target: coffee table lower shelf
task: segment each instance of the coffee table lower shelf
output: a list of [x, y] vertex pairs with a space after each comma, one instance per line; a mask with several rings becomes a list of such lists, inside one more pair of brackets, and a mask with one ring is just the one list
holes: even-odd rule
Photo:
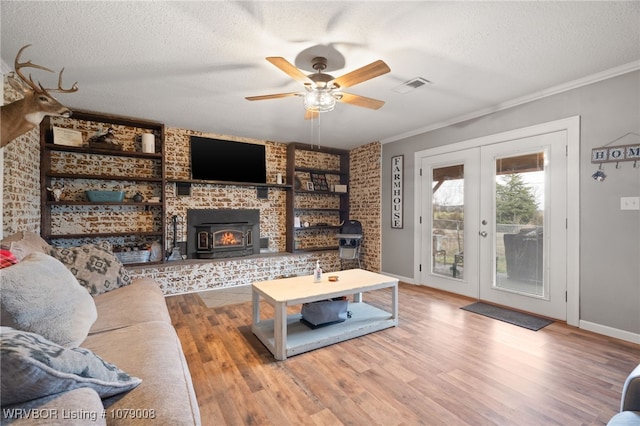
[[[349, 303], [348, 310], [352, 312], [352, 317], [341, 323], [315, 329], [310, 328], [300, 322], [301, 314], [287, 315], [286, 357], [296, 355], [357, 337], [391, 327], [397, 326], [398, 322], [390, 313], [363, 302]], [[252, 331], [272, 353], [276, 352], [274, 333], [274, 319], [266, 319], [252, 325]]]

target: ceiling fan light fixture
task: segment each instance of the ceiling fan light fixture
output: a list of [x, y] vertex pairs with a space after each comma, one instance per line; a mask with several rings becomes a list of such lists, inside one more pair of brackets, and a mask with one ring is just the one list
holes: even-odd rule
[[304, 105], [306, 109], [319, 112], [327, 112], [332, 111], [335, 107], [336, 99], [330, 91], [326, 89], [320, 89], [316, 88], [308, 91], [304, 96]]
[[268, 61], [298, 82], [304, 85], [305, 92], [283, 93], [268, 95], [245, 97], [250, 101], [283, 98], [293, 96], [303, 96], [303, 104], [306, 110], [305, 119], [316, 119], [320, 112], [328, 112], [334, 110], [336, 102], [344, 103], [375, 110], [383, 106], [384, 102], [379, 100], [349, 93], [342, 92], [343, 88], [351, 87], [390, 72], [390, 68], [381, 60], [376, 61], [336, 78], [323, 72], [327, 69], [327, 58], [322, 56], [312, 58], [312, 67], [316, 72], [312, 74], [306, 75], [283, 57], [266, 57]]

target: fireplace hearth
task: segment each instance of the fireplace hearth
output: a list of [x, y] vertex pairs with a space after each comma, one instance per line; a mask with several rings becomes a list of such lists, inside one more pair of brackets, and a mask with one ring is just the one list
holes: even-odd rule
[[259, 210], [255, 209], [189, 209], [187, 213], [187, 224], [189, 231], [187, 242], [188, 258], [209, 259], [239, 257], [260, 253], [259, 240]]

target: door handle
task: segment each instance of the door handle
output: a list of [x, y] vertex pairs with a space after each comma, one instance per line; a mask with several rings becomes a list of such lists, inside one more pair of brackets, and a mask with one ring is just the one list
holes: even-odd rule
[[488, 235], [486, 231], [482, 231], [478, 233], [480, 234], [479, 235], [483, 237], [487, 237], [487, 235]]

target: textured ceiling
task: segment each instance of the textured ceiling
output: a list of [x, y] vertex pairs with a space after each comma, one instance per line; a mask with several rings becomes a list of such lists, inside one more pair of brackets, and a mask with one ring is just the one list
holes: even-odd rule
[[[65, 84], [78, 80], [79, 92], [57, 96], [68, 106], [160, 121], [169, 126], [214, 133], [283, 142], [298, 141], [347, 148], [378, 140], [391, 140], [485, 112], [517, 100], [542, 95], [549, 89], [613, 69], [638, 69], [640, 62], [640, 2], [400, 2], [275, 2], [271, 1], [217, 2], [34, 2], [4, 0], [0, 3], [2, 72], [13, 70], [13, 61], [20, 46], [31, 44], [23, 57], [56, 70], [65, 67]], [[350, 88], [349, 92], [386, 101], [379, 111], [342, 104], [313, 122], [305, 120], [302, 99], [297, 97], [250, 102], [244, 96], [298, 91], [303, 87], [263, 58], [278, 55], [299, 66], [303, 66], [301, 51], [320, 44], [327, 51], [336, 77], [382, 58], [392, 72]], [[433, 82], [403, 95], [391, 89], [417, 76]], [[47, 86], [55, 86], [57, 76], [35, 71], [33, 75]]]

